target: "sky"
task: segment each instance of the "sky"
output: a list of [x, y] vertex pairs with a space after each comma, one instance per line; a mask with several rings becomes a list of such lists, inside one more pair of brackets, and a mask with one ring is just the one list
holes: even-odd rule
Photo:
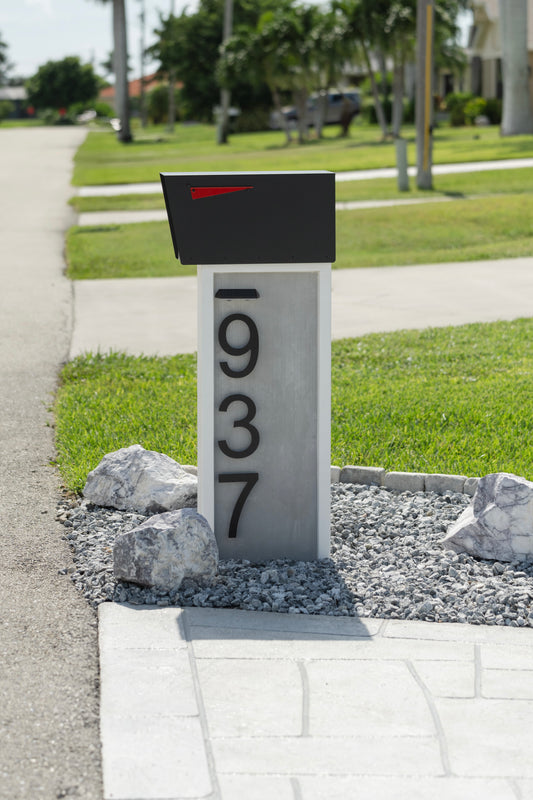
[[[8, 47], [8, 58], [15, 65], [11, 74], [27, 78], [34, 74], [40, 66], [50, 60], [59, 60], [72, 55], [79, 56], [83, 63], [92, 62], [97, 74], [105, 75], [100, 63], [107, 59], [112, 49], [112, 11], [110, 2], [105, 4], [96, 0], [5, 0], [0, 0], [0, 36]], [[140, 22], [141, 0], [127, 0], [127, 18], [130, 61], [134, 78], [140, 74]], [[158, 26], [160, 10], [165, 16], [170, 12], [172, 0], [144, 0], [146, 21], [145, 26], [145, 42], [147, 47], [154, 42], [153, 30]], [[197, 0], [174, 0], [174, 13], [179, 14], [185, 6], [191, 13], [197, 8]], [[157, 69], [157, 64], [146, 63], [146, 74]]]
[[[34, 74], [40, 66], [50, 60], [59, 60], [72, 55], [79, 56], [83, 63], [92, 63], [97, 73], [105, 76], [100, 64], [107, 59], [112, 49], [112, 18], [111, 3], [104, 4], [98, 0], [14, 0], [0, 0], [0, 36], [8, 46], [8, 58], [15, 65], [11, 74], [27, 78]], [[149, 46], [156, 40], [152, 32], [158, 25], [160, 12], [167, 16], [174, 2], [174, 13], [179, 14], [184, 8], [193, 13], [197, 6], [197, 0], [145, 0], [145, 45]], [[127, 0], [127, 17], [130, 61], [132, 68], [132, 78], [140, 75], [140, 20], [141, 0]], [[158, 64], [146, 62], [145, 74], [155, 71]]]

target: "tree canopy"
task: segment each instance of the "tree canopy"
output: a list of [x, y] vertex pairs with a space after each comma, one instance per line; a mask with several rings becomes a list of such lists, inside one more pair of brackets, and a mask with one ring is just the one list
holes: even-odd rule
[[[200, 0], [197, 12], [190, 14], [185, 10], [178, 16], [160, 17], [160, 26], [155, 32], [159, 39], [149, 52], [160, 61], [160, 71], [168, 75], [172, 70], [183, 86], [182, 99], [189, 114], [199, 119], [209, 118], [213, 107], [218, 102], [220, 86], [231, 89], [233, 103], [244, 109], [257, 101], [258, 93], [264, 99], [267, 86], [273, 105], [279, 109], [290, 97], [294, 105], [300, 109], [299, 119], [305, 118], [309, 93], [320, 94], [340, 81], [347, 64], [361, 64], [371, 80], [376, 112], [385, 136], [389, 132], [381, 102], [380, 89], [374, 71], [374, 55], [383, 63], [393, 63], [395, 103], [394, 134], [398, 136], [403, 106], [403, 76], [405, 64], [414, 58], [416, 38], [416, 0], [331, 0], [322, 6], [290, 0], [243, 0], [235, 4], [234, 35], [222, 46], [223, 0]], [[453, 66], [461, 66], [455, 45], [457, 15], [469, 0], [435, 0], [437, 52]], [[300, 139], [305, 138], [306, 130], [300, 129]]]
[[67, 108], [74, 103], [82, 103], [89, 102], [95, 99], [99, 91], [100, 81], [90, 64], [81, 64], [79, 57], [69, 56], [60, 61], [49, 61], [38, 69], [35, 75], [27, 81], [28, 103], [38, 109], [56, 109]]
[[9, 61], [7, 52], [8, 48], [7, 43], [3, 39], [0, 31], [0, 85], [4, 84], [7, 78], [8, 73], [11, 69], [11, 65]]
[[[201, 120], [210, 119], [213, 107], [219, 102], [220, 87], [215, 74], [222, 41], [224, 0], [200, 0], [198, 10], [190, 15], [186, 9], [179, 15], [160, 16], [160, 25], [154, 32], [158, 38], [156, 42], [148, 51], [160, 64], [160, 72], [167, 75], [172, 71], [183, 85], [181, 100], [190, 117]], [[263, 11], [279, 6], [279, 0], [245, 0], [234, 5], [234, 30], [239, 31], [251, 31]], [[251, 85], [245, 75], [233, 87], [233, 102], [244, 107], [265, 104], [268, 96], [264, 83]]]

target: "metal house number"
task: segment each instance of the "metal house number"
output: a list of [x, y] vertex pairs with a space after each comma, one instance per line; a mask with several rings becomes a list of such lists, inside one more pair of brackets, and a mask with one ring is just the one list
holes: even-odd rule
[[[251, 374], [256, 366], [259, 355], [259, 336], [257, 327], [254, 321], [247, 313], [230, 313], [222, 319], [217, 332], [219, 344], [223, 352], [230, 356], [244, 359], [236, 368], [232, 368], [225, 359], [218, 362], [219, 369], [228, 377], [237, 381]], [[235, 403], [245, 404], [246, 412], [244, 416], [233, 420], [233, 429], [243, 428], [249, 437], [247, 446], [237, 450], [228, 439], [217, 440], [217, 446], [224, 455], [235, 460], [245, 459], [255, 453], [260, 443], [260, 433], [253, 422], [256, 415], [256, 406], [252, 398], [238, 391], [223, 398], [218, 407], [218, 412], [231, 414]], [[217, 474], [219, 484], [234, 483], [245, 484], [236, 501], [229, 521], [228, 538], [237, 538], [239, 521], [246, 501], [259, 479], [259, 472], [236, 471]], [[259, 295], [256, 289], [219, 289], [215, 297], [221, 299], [257, 299]], [[228, 338], [230, 327], [237, 322], [241, 322], [247, 328], [247, 339], [244, 344], [237, 346], [231, 344]]]

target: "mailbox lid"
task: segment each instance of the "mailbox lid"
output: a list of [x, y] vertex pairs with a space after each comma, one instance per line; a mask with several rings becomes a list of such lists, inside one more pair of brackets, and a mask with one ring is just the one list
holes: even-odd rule
[[318, 263], [331, 263], [335, 261], [335, 174], [328, 171], [290, 171], [292, 172], [160, 173], [176, 258], [183, 264]]

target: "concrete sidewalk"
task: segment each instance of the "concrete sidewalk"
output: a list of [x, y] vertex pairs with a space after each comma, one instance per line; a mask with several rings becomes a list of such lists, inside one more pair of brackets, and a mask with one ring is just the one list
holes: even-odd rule
[[[533, 315], [533, 257], [483, 262], [454, 263], [395, 268], [391, 267], [332, 271], [332, 335], [334, 339], [407, 328], [419, 328], [511, 319]], [[168, 355], [195, 351], [197, 347], [196, 277], [178, 277], [79, 281], [74, 282], [74, 326], [70, 351], [71, 358], [86, 351], [122, 350], [131, 354]]]
[[58, 798], [101, 799], [100, 752], [98, 730], [98, 659], [95, 615], [66, 573], [73, 560], [61, 524], [55, 521], [60, 481], [51, 461], [55, 456], [53, 419], [48, 410], [53, 401], [60, 365], [68, 355], [72, 317], [71, 285], [64, 275], [64, 235], [72, 219], [68, 202], [72, 159], [86, 132], [78, 128], [41, 128], [0, 128], [0, 280], [0, 610], [0, 797], [4, 800], [54, 800]]
[[533, 798], [533, 762], [531, 758], [531, 732], [533, 728], [533, 630], [405, 621], [307, 616], [215, 609], [162, 609], [103, 604], [99, 613], [102, 705], [101, 722], [105, 798], [118, 800], [208, 798], [220, 800], [434, 800], [525, 800]]

